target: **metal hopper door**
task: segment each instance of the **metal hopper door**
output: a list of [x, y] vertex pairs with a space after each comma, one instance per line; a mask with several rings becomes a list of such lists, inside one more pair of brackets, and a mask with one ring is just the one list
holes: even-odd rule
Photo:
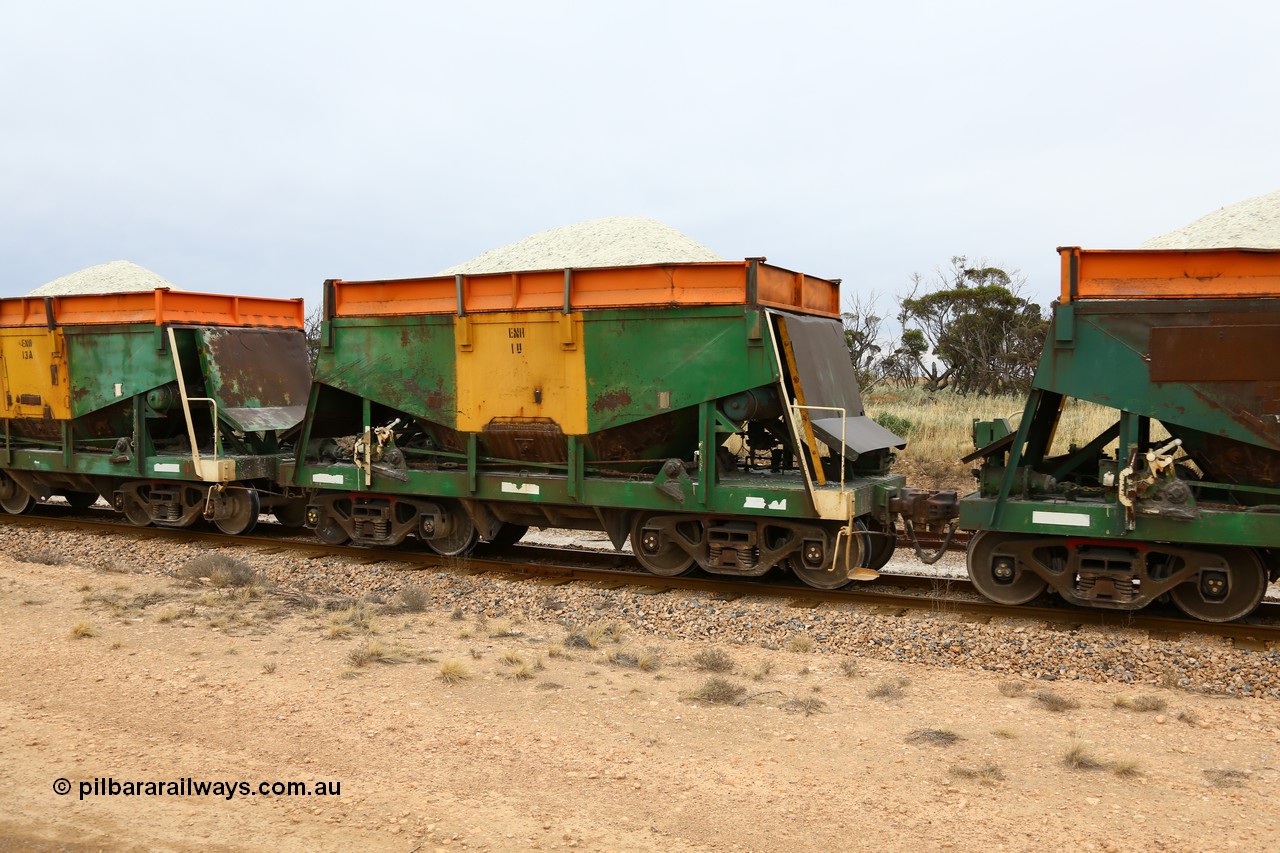
[[216, 401], [218, 414], [235, 428], [246, 433], [287, 429], [299, 423], [304, 418], [310, 387], [310, 373], [304, 336], [300, 330], [245, 328], [203, 327], [196, 330], [208, 395]]
[[771, 328], [794, 439], [806, 462], [804, 466], [811, 485], [826, 486], [827, 480], [822, 467], [820, 441], [830, 452], [851, 459], [861, 454], [906, 445], [904, 440], [866, 416], [841, 324], [837, 319], [803, 316], [770, 310]]

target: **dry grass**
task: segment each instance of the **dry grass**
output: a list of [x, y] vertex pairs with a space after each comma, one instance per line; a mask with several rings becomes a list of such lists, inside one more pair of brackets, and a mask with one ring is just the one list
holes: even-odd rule
[[746, 693], [746, 688], [736, 683], [718, 676], [712, 676], [703, 681], [688, 697], [691, 699], [712, 704], [734, 704], [744, 697]]
[[179, 611], [172, 607], [167, 607], [155, 614], [155, 622], [162, 624], [166, 624], [172, 622], [180, 616]]
[[839, 665], [842, 672], [845, 676], [851, 678], [858, 677], [864, 674], [861, 666], [859, 662], [852, 658], [846, 658], [841, 661]]
[[193, 583], [206, 583], [210, 586], [218, 589], [233, 588], [263, 588], [268, 585], [266, 581], [252, 566], [238, 559], [217, 553], [206, 553], [188, 561], [175, 571], [175, 577]]
[[606, 623], [596, 623], [584, 629], [570, 626], [563, 641], [564, 645], [571, 648], [598, 649], [604, 640], [610, 640], [616, 643], [621, 643], [627, 631], [627, 624], [616, 620]]
[[1003, 727], [992, 730], [993, 735], [1002, 739], [1016, 739], [1018, 736], [1014, 730], [1006, 727]]
[[718, 648], [709, 648], [698, 651], [691, 659], [691, 663], [695, 669], [706, 672], [726, 673], [733, 671], [736, 665], [731, 656], [723, 650]]
[[570, 659], [570, 655], [564, 647], [560, 645], [553, 645], [547, 648], [547, 657], [562, 659]]
[[535, 677], [535, 668], [526, 663], [521, 663], [520, 665], [511, 667], [500, 672], [502, 676], [508, 679], [516, 681], [530, 680]]
[[514, 650], [507, 650], [499, 657], [499, 661], [506, 666], [522, 666], [526, 664], [524, 657]]
[[878, 683], [869, 690], [867, 694], [869, 698], [897, 699], [902, 698], [905, 694], [904, 688], [909, 684], [909, 680], [904, 678], [896, 678], [882, 681]]
[[[972, 450], [972, 419], [1010, 418], [1014, 428], [1025, 403], [1024, 397], [1006, 396], [977, 397], [961, 395], [946, 391], [931, 394], [922, 388], [890, 388], [879, 388], [864, 397], [867, 415], [873, 418], [884, 412], [905, 419], [911, 424], [906, 449], [900, 452], [900, 467], [915, 475], [922, 488], [972, 488], [973, 482], [968, 466], [958, 461]], [[1115, 418], [1112, 410], [1091, 403], [1069, 400], [1056, 433], [1052, 453], [1062, 453], [1072, 442], [1082, 446], [1111, 425]]]
[[470, 678], [471, 676], [469, 671], [461, 661], [453, 660], [449, 660], [441, 663], [438, 672], [438, 678], [446, 684], [452, 685], [460, 683]]
[[405, 661], [403, 656], [389, 650], [376, 640], [367, 640], [366, 642], [349, 651], [346, 658], [348, 664], [355, 668], [361, 668], [374, 663], [400, 663]]
[[1190, 725], [1198, 725], [1200, 721], [1200, 718], [1197, 712], [1192, 709], [1178, 711], [1177, 719]]
[[773, 666], [772, 662], [765, 661], [752, 669], [749, 674], [753, 681], [762, 681], [769, 676], [772, 670]]
[[1027, 687], [1025, 683], [1017, 680], [1008, 680], [999, 683], [998, 688], [1001, 695], [1012, 698], [1021, 696], [1026, 693]]
[[62, 554], [50, 548], [37, 548], [21, 548], [11, 551], [8, 555], [17, 562], [53, 566], [58, 566], [67, 563]]
[[1114, 706], [1140, 712], [1161, 712], [1167, 708], [1167, 702], [1161, 697], [1148, 694], [1132, 697], [1121, 695], [1115, 697], [1113, 701]]
[[784, 710], [794, 712], [801, 712], [808, 716], [824, 711], [827, 706], [826, 702], [816, 697], [797, 697], [785, 701], [781, 706]]
[[1039, 690], [1031, 696], [1045, 709], [1056, 712], [1078, 709], [1080, 705], [1077, 701], [1048, 690]]
[[522, 636], [523, 632], [509, 623], [502, 621], [494, 623], [488, 630], [488, 636], [491, 638], [509, 638]]
[[89, 638], [97, 635], [96, 629], [88, 622], [81, 621], [73, 625], [70, 631], [70, 636], [74, 638]]
[[1251, 775], [1248, 771], [1233, 769], [1205, 769], [1203, 772], [1209, 783], [1215, 787], [1223, 788], [1242, 787]]
[[274, 674], [277, 669], [277, 663], [273, 661], [270, 661], [263, 664], [261, 668], [262, 673], [267, 675]]
[[1109, 762], [1108, 767], [1114, 775], [1124, 778], [1131, 778], [1141, 775], [1139, 761], [1128, 759], [1119, 759]]
[[1094, 770], [1103, 768], [1104, 764], [1094, 756], [1087, 745], [1079, 741], [1073, 741], [1063, 753], [1063, 761], [1066, 766], [1072, 769], [1083, 770]]
[[974, 780], [991, 785], [1004, 780], [1006, 776], [999, 766], [990, 762], [978, 766], [954, 765], [949, 770], [950, 775], [960, 778]]
[[813, 651], [815, 647], [814, 639], [801, 633], [793, 636], [786, 642], [785, 647], [787, 651], [798, 653], [808, 653]]
[[947, 729], [924, 728], [915, 730], [908, 734], [906, 741], [914, 743], [924, 743], [943, 746], [949, 746], [963, 739], [959, 734]]
[[419, 585], [412, 585], [402, 588], [392, 599], [393, 606], [405, 612], [418, 613], [426, 610], [430, 600], [430, 594], [426, 587]]

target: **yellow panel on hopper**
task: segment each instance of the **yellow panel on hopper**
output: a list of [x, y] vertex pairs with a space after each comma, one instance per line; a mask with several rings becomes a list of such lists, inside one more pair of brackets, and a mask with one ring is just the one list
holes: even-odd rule
[[62, 420], [70, 419], [70, 401], [67, 362], [62, 331], [27, 327], [23, 328], [0, 328], [0, 383], [4, 392], [0, 399], [0, 412], [4, 418], [50, 418]]
[[456, 318], [458, 412], [457, 429], [464, 432], [479, 432], [494, 418], [548, 418], [555, 421], [568, 436], [587, 433], [585, 362], [582, 345], [582, 322], [580, 313], [566, 315], [556, 312], [508, 312], [476, 314]]

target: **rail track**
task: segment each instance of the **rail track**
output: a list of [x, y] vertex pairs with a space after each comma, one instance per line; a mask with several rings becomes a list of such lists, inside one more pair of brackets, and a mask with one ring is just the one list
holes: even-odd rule
[[118, 520], [106, 510], [67, 514], [58, 507], [41, 507], [26, 515], [0, 517], [0, 524], [51, 527], [100, 535], [119, 535], [255, 549], [264, 553], [294, 552], [346, 557], [363, 564], [397, 563], [419, 568], [481, 573], [540, 582], [585, 582], [635, 588], [654, 595], [678, 589], [709, 592], [730, 600], [745, 596], [769, 596], [787, 599], [795, 607], [814, 607], [823, 603], [852, 604], [874, 608], [878, 614], [901, 616], [914, 611], [945, 612], [971, 622], [1010, 619], [1053, 624], [1059, 632], [1088, 625], [1144, 631], [1155, 638], [1168, 639], [1189, 633], [1229, 638], [1238, 647], [1265, 650], [1280, 644], [1280, 602], [1265, 601], [1246, 622], [1208, 623], [1152, 608], [1139, 612], [1084, 610], [1063, 604], [1011, 607], [988, 602], [976, 593], [967, 579], [909, 574], [885, 574], [873, 585], [823, 591], [779, 578], [732, 580], [717, 576], [695, 574], [679, 577], [658, 577], [643, 570], [625, 553], [537, 545], [483, 546], [467, 558], [444, 557], [430, 551], [403, 546], [394, 549], [325, 544], [277, 525], [259, 525], [257, 534], [232, 536], [211, 529], [140, 527]]

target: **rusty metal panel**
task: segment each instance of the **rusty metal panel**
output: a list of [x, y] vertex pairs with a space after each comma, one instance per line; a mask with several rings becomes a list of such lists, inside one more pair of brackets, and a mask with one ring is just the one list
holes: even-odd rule
[[310, 372], [304, 336], [300, 330], [277, 330], [250, 328], [202, 328], [197, 331], [208, 395], [217, 401], [220, 415], [238, 429], [248, 432], [286, 429], [299, 423], [304, 416], [310, 388]]
[[845, 445], [856, 454], [905, 445], [905, 440], [866, 417], [855, 373], [849, 358], [842, 325], [839, 320], [771, 312], [787, 327], [795, 357], [797, 370], [807, 406], [842, 408], [846, 410], [843, 424], [838, 412], [810, 411], [812, 427], [822, 441], [833, 447], [839, 446], [843, 432]]
[[1150, 375], [1152, 381], [1197, 381], [1280, 380], [1280, 325], [1207, 325], [1205, 326], [1155, 327], [1151, 329], [1150, 346]]

